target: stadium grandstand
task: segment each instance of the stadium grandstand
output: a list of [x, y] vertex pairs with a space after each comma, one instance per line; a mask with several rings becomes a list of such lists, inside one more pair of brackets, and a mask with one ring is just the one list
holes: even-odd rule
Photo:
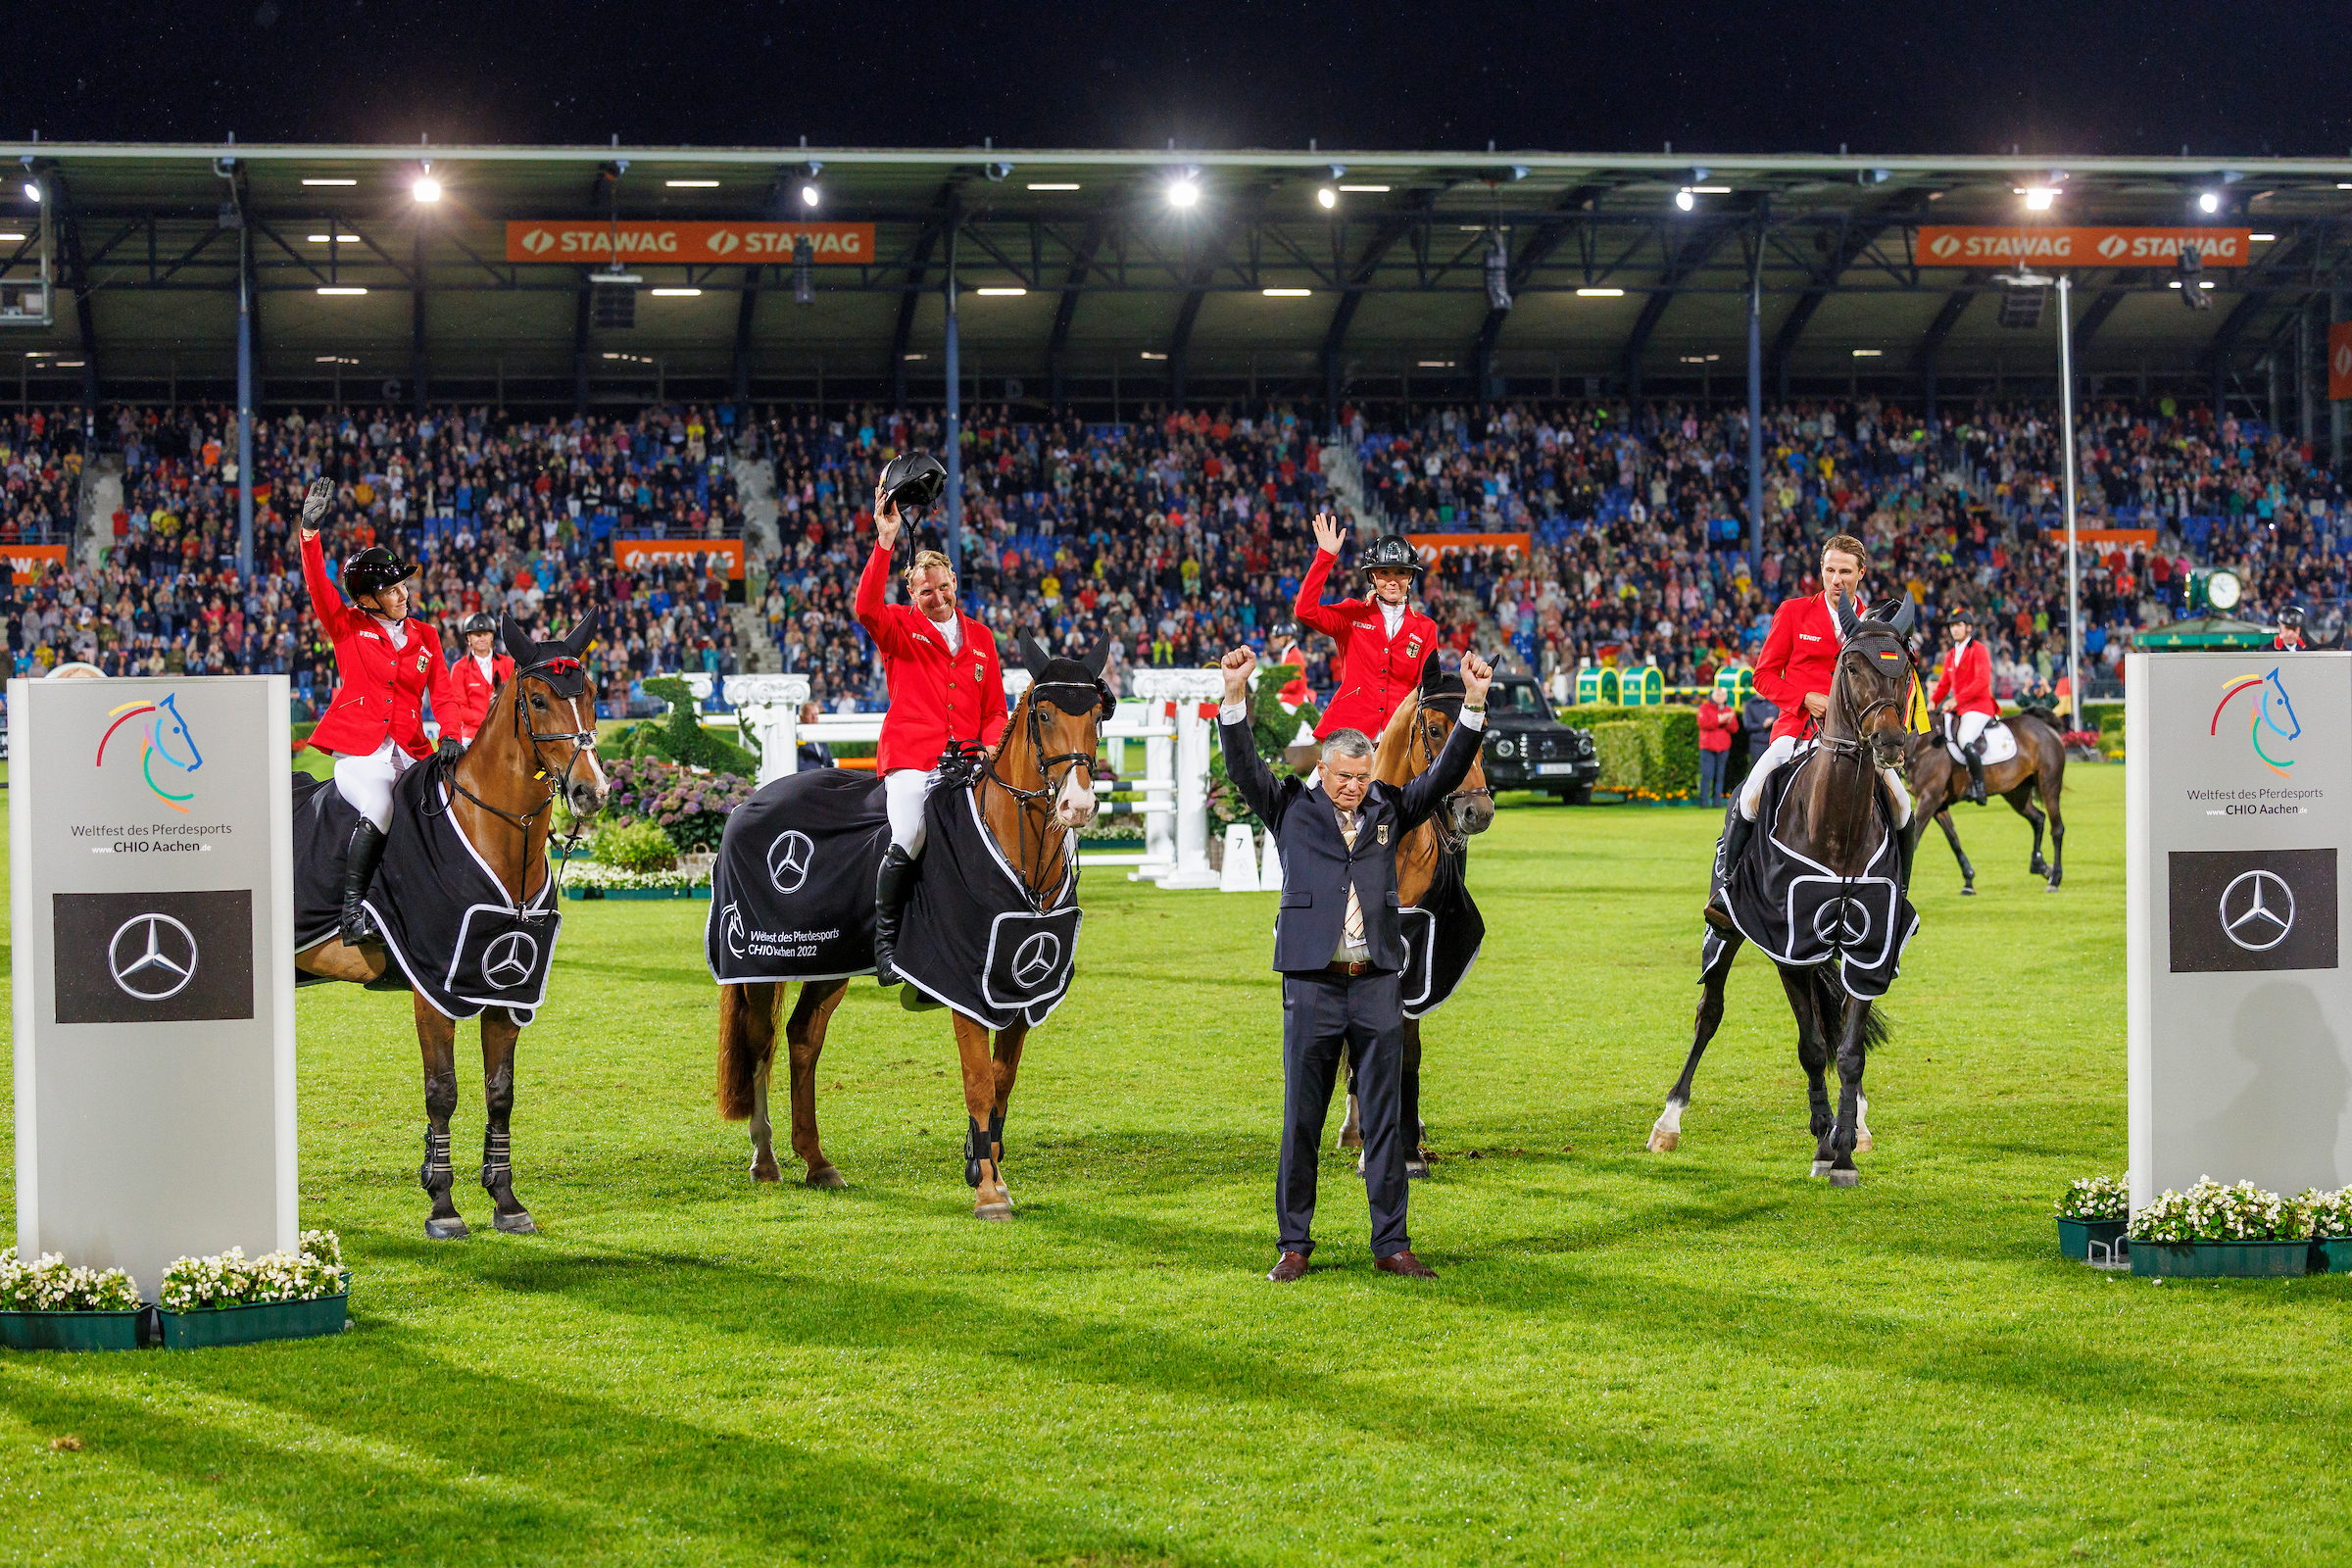
[[1436, 564], [1424, 592], [1446, 637], [1548, 676], [1589, 662], [1654, 662], [1685, 687], [1754, 652], [1774, 603], [1803, 582], [1822, 535], [1852, 531], [1934, 619], [1962, 602], [1986, 615], [2005, 691], [2063, 675], [2069, 628], [2060, 355], [2075, 377], [2083, 671], [2095, 696], [2137, 630], [2183, 614], [2197, 567], [2234, 566], [2256, 616], [2303, 603], [2324, 638], [2342, 629], [2345, 437], [2327, 372], [2352, 161], [2080, 160], [2059, 171], [2002, 159], [680, 149], [24, 145], [23, 192], [0, 206], [0, 350], [17, 356], [17, 408], [0, 407], [7, 494], [0, 548], [17, 571], [7, 634], [21, 673], [82, 658], [113, 671], [281, 670], [321, 701], [332, 672], [300, 591], [280, 500], [327, 473], [359, 527], [424, 562], [424, 608], [446, 623], [501, 605], [527, 621], [605, 610], [598, 686], [608, 712], [646, 709], [641, 680], [662, 671], [806, 670], [833, 706], [880, 702], [872, 651], [848, 614], [874, 474], [899, 450], [940, 451], [958, 474], [942, 532], [975, 613], [1071, 645], [1113, 637], [1115, 668], [1200, 662], [1287, 621], [1319, 508], [1417, 539]]

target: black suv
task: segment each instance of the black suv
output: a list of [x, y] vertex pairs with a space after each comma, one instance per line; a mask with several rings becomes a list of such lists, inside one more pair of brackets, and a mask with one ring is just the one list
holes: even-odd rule
[[1483, 762], [1486, 778], [1494, 790], [1535, 790], [1549, 793], [1570, 804], [1588, 804], [1599, 772], [1596, 746], [1591, 732], [1560, 723], [1537, 680], [1526, 676], [1498, 676], [1494, 680], [1488, 698]]

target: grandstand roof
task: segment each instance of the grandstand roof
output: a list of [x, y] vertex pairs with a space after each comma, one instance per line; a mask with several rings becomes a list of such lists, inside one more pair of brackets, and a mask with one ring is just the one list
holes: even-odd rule
[[[569, 400], [584, 357], [593, 395], [634, 402], [655, 388], [723, 398], [743, 371], [759, 398], [895, 391], [929, 401], [942, 387], [945, 266], [954, 252], [963, 370], [979, 397], [1044, 396], [1057, 368], [1073, 396], [1161, 397], [1180, 380], [1198, 397], [1251, 383], [1320, 391], [1332, 366], [1354, 396], [1465, 397], [1482, 364], [1517, 391], [1740, 390], [1751, 271], [1759, 285], [1768, 390], [1857, 385], [1913, 392], [1931, 362], [1946, 389], [2049, 378], [2056, 367], [2054, 313], [2030, 331], [1999, 326], [1993, 266], [1940, 265], [1918, 245], [1922, 223], [2035, 228], [2054, 223], [2253, 229], [2246, 265], [2211, 270], [2213, 310], [2182, 310], [2170, 266], [2090, 266], [2073, 271], [2078, 374], [2244, 384], [2341, 281], [2352, 216], [2352, 160], [1273, 151], [73, 144], [0, 142], [0, 156], [29, 161], [54, 199], [0, 203], [7, 283], [24, 278], [47, 233], [63, 282], [53, 326], [0, 334], [0, 375], [13, 358], [34, 395], [72, 396], [78, 376], [108, 399], [220, 390], [233, 373], [240, 232], [250, 240], [267, 396], [315, 400], [339, 369], [347, 387], [447, 396]], [[509, 220], [767, 220], [806, 218], [874, 225], [870, 259], [815, 268], [815, 304], [795, 307], [786, 267], [632, 263], [647, 287], [699, 288], [699, 296], [640, 297], [633, 328], [598, 329], [589, 320], [582, 265], [507, 259]], [[1491, 310], [1484, 269], [1495, 230], [1505, 234], [1512, 308]], [[2054, 182], [2061, 193], [2049, 213], [2027, 213], [2020, 189]], [[409, 188], [427, 159], [446, 195], [427, 207]], [[1165, 187], [1195, 170], [1200, 201], [1176, 209]], [[798, 203], [813, 164], [820, 206]]]

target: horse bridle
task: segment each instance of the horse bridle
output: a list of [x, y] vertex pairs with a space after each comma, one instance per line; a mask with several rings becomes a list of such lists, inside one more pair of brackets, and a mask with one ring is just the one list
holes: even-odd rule
[[[1876, 738], [1890, 731], [1866, 732], [1863, 727], [1871, 716], [1886, 708], [1905, 708], [1903, 734], [1910, 735], [1908, 705], [1919, 675], [1906, 639], [1890, 627], [1886, 631], [1903, 654], [1909, 677], [1899, 697], [1882, 697], [1865, 704], [1856, 711], [1845, 692], [1843, 678], [1846, 658], [1854, 651], [1852, 633], [1841, 647], [1833, 677], [1831, 699], [1855, 729], [1852, 739], [1833, 739], [1814, 722], [1819, 749], [1830, 755], [1861, 763], [1867, 772], [1897, 765], [1895, 761], [1884, 760]], [[1844, 929], [1854, 877], [1840, 875], [1838, 892], [1839, 929]], [[1877, 793], [1875, 785], [1859, 797], [1857, 826], [1864, 826]], [[1842, 941], [1832, 946], [1842, 954]], [[1889, 832], [1895, 831], [1889, 818]]]
[[[1099, 725], [1106, 696], [1101, 685], [1071, 681], [1033, 681], [1021, 704], [1030, 751], [1044, 783], [1033, 789], [1012, 785], [996, 772], [995, 759], [990, 759], [981, 769], [983, 788], [991, 782], [1016, 800], [1016, 877], [1032, 908], [1043, 912], [1049, 898], [1061, 887], [1044, 888], [1031, 882], [1028, 815], [1032, 807], [1056, 795], [1066, 786], [1070, 771], [1083, 762], [1092, 769], [1096, 755], [1091, 751], [1045, 755], [1041, 717], [1037, 710], [1039, 694], [1046, 691], [1083, 692]], [[1077, 857], [1073, 853], [1065, 869], [1065, 882], [1074, 892], [1079, 869]], [[1042, 827], [1039, 831], [1039, 863], [1050, 841]], [[1066, 714], [1079, 716], [1057, 700], [1053, 705]], [[1053, 770], [1057, 763], [1063, 767], [1062, 777], [1057, 781]]]
[[[1422, 760], [1422, 772], [1436, 764], [1438, 753], [1421, 718], [1422, 712], [1437, 706], [1426, 700], [1417, 687], [1414, 694], [1415, 711], [1411, 722]], [[1446, 854], [1460, 854], [1466, 850], [1466, 836], [1455, 829], [1450, 820], [1450, 812], [1441, 809], [1428, 818]], [[1466, 784], [1444, 798], [1440, 806], [1449, 806], [1456, 800], [1483, 795], [1493, 801], [1492, 785], [1470, 786]], [[1445, 700], [1458, 702], [1462, 700], [1448, 695]], [[1453, 721], [1460, 722], [1457, 710]]]
[[[513, 812], [484, 801], [459, 781], [453, 765], [442, 767], [442, 777], [450, 787], [479, 808], [505, 821], [526, 835], [540, 814], [548, 810], [559, 790], [568, 799], [568, 783], [583, 755], [596, 749], [598, 739], [593, 727], [585, 731], [540, 731], [531, 726], [528, 716], [528, 694], [522, 689], [525, 678], [539, 677], [562, 702], [576, 703], [580, 697], [565, 698], [554, 691], [549, 676], [583, 670], [579, 660], [564, 656], [537, 662], [516, 671], [510, 679], [514, 692], [514, 732], [518, 742], [528, 740], [534, 768], [531, 777], [534, 781], [552, 781], [546, 798], [529, 812]], [[575, 817], [554, 874], [559, 896], [564, 870], [586, 824]], [[572, 749], [560, 774], [550, 772], [542, 748], [548, 742], [570, 742]], [[525, 863], [522, 879], [526, 892], [528, 867]]]

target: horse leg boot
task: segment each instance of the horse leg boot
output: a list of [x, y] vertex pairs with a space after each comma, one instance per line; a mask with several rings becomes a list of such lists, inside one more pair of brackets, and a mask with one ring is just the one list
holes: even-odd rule
[[996, 1107], [997, 1067], [991, 1053], [989, 1032], [981, 1025], [957, 1013], [954, 1020], [966, 1102], [968, 1129], [964, 1152], [966, 1181], [975, 1191], [974, 1216], [986, 1220], [1009, 1220], [1012, 1212], [1009, 1197], [1001, 1180], [1003, 1115]]
[[481, 1014], [486, 1121], [480, 1184], [494, 1200], [496, 1229], [506, 1234], [526, 1235], [538, 1233], [534, 1220], [513, 1192], [510, 1120], [514, 1100], [514, 1056], [521, 1029], [503, 1008], [492, 1007]]
[[1695, 1070], [1710, 1040], [1719, 1027], [1724, 1013], [1726, 977], [1744, 939], [1735, 935], [1727, 939], [1715, 961], [1701, 970], [1702, 995], [1695, 1014], [1692, 1044], [1684, 1068], [1670, 1094], [1662, 1113], [1653, 1126], [1646, 1147], [1652, 1152], [1671, 1152], [1679, 1147], [1682, 1115], [1690, 1099]]
[[874, 946], [877, 985], [888, 987], [901, 983], [894, 961], [903, 909], [916, 879], [914, 859], [896, 843], [887, 846], [877, 873]]
[[1830, 1146], [1836, 1123], [1826, 1086], [1826, 1073], [1831, 1057], [1832, 1042], [1842, 1002], [1842, 987], [1826, 964], [1812, 969], [1783, 968], [1780, 972], [1798, 1030], [1799, 1062], [1806, 1075], [1809, 1111], [1808, 1130], [1818, 1143], [1810, 1173], [1817, 1177], [1827, 1174], [1835, 1160]]
[[455, 1023], [432, 1009], [419, 994], [414, 1002], [422, 1058], [428, 1128], [425, 1138], [425, 1156], [418, 1173], [420, 1186], [431, 1200], [431, 1210], [425, 1223], [425, 1236], [431, 1240], [462, 1239], [470, 1233], [452, 1202], [453, 1178], [449, 1124], [457, 1103], [458, 1094], [454, 1058]]
[[1834, 1156], [1828, 1175], [1833, 1187], [1849, 1188], [1858, 1185], [1860, 1178], [1852, 1157], [1858, 1146], [1862, 1110], [1861, 1090], [1865, 1066], [1872, 1001], [1856, 997], [1846, 1004], [1838, 1040], [1837, 1060], [1841, 1084], [1838, 1119], [1827, 1145]]
[[384, 853], [386, 835], [365, 816], [356, 824], [349, 844], [338, 935], [345, 946], [354, 949], [377, 934], [363, 905]]

